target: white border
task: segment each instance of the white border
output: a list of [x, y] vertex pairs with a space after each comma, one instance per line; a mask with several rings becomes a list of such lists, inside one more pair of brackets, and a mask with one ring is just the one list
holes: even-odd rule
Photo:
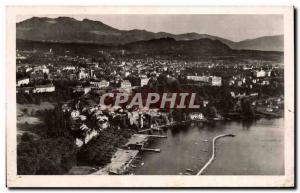
[[[182, 7], [140, 7], [136, 6], [132, 7], [115, 7], [109, 6], [95, 7], [82, 6], [78, 7], [74, 6], [54, 6], [40, 7], [36, 6], [18, 7], [7, 6], [6, 29], [6, 93], [7, 139], [7, 186], [10, 187], [288, 187], [293, 186], [294, 182], [294, 57], [293, 14], [293, 8], [288, 6], [282, 7], [270, 7], [266, 6], [260, 7], [243, 7], [239, 6], [233, 7], [194, 7], [190, 6]], [[28, 14], [32, 15], [47, 14], [67, 14], [132, 14], [232, 14], [284, 14], [284, 40], [285, 92], [285, 176], [93, 176], [20, 176], [16, 175], [16, 115], [15, 60], [16, 53], [15, 44], [15, 22], [17, 14]]]

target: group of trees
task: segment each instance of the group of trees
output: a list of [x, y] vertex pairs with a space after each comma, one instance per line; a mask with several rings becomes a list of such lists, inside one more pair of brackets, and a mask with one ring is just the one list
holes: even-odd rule
[[77, 160], [79, 165], [100, 166], [100, 167], [105, 165], [110, 162], [110, 160], [112, 156], [116, 150], [117, 147], [120, 147], [125, 144], [128, 139], [133, 133], [133, 131], [129, 129], [121, 129], [119, 130], [115, 128], [111, 127], [104, 132], [100, 132], [98, 136], [94, 138], [87, 144], [80, 149], [77, 154]]
[[64, 174], [74, 165], [76, 165], [76, 154], [77, 150], [75, 145], [73, 139], [65, 137], [38, 139], [39, 140], [34, 139], [32, 135], [26, 133], [22, 135], [21, 141], [18, 145], [17, 150], [17, 169], [18, 175], [57, 175]]
[[50, 109], [40, 110], [36, 112], [36, 116], [41, 117], [45, 123], [36, 125], [39, 131], [38, 133], [39, 137], [37, 137], [31, 134], [26, 132], [23, 134], [17, 147], [17, 170], [19, 175], [54, 175], [65, 174], [72, 166], [76, 165], [77, 161], [76, 154], [77, 156], [77, 148], [74, 142], [75, 139], [70, 135], [68, 128], [68, 122], [67, 117], [61, 110], [61, 105], [57, 105], [54, 109]]
[[38, 137], [28, 133], [24, 133], [21, 138], [20, 142], [17, 147], [17, 167], [19, 175], [59, 175], [67, 173], [71, 168], [73, 166], [78, 165], [103, 166], [109, 162], [117, 147], [124, 145], [134, 132], [134, 130], [127, 128], [119, 129], [115, 127], [110, 127], [104, 132], [100, 132], [98, 136], [93, 139], [87, 144], [80, 148], [75, 145], [75, 138], [71, 133], [70, 126], [69, 113], [63, 112], [59, 103], [54, 109], [42, 110], [36, 112], [36, 116], [43, 118], [44, 125], [38, 125], [43, 132], [40, 132]]

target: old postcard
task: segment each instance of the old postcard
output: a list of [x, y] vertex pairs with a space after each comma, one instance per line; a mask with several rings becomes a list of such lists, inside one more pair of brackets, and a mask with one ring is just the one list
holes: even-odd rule
[[293, 7], [142, 7], [26, 6], [8, 6], [7, 11], [6, 47], [7, 91], [6, 105], [7, 119], [6, 137], [7, 149], [7, 187], [13, 187], [290, 187], [294, 186], [294, 30]]

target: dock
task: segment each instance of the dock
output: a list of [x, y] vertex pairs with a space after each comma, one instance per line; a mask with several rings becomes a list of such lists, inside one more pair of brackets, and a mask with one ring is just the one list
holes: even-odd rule
[[118, 148], [116, 152], [111, 159], [110, 163], [104, 167], [93, 173], [90, 175], [111, 175], [109, 174], [120, 175], [126, 173], [130, 167], [131, 164], [134, 159], [137, 158], [137, 154], [141, 151], [148, 151], [155, 152], [159, 153], [162, 150], [158, 149], [153, 149], [144, 147], [150, 138], [167, 138], [167, 136], [161, 135], [150, 135], [138, 134], [134, 134], [129, 140], [122, 148]]
[[137, 150], [130, 150], [118, 149], [114, 155], [111, 159], [111, 163], [110, 163], [96, 172], [95, 172], [90, 175], [106, 175], [113, 174], [117, 175], [124, 174], [127, 170], [134, 159], [137, 155], [139, 151]]
[[162, 151], [159, 149], [158, 149], [144, 148], [140, 150], [143, 151], [148, 151], [157, 152], [158, 153]]
[[140, 150], [145, 149], [144, 147], [146, 143], [147, 143], [150, 138], [167, 138], [167, 136], [165, 135], [154, 135], [138, 134], [134, 134], [129, 140], [123, 147], [123, 148], [130, 149]]

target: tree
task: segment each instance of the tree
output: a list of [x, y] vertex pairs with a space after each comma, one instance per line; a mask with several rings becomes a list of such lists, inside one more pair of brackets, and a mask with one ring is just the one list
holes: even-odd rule
[[242, 113], [246, 118], [254, 118], [255, 116], [255, 112], [252, 107], [250, 101], [246, 99], [245, 99], [241, 101]]
[[23, 141], [20, 142], [17, 148], [17, 173], [20, 175], [59, 175], [67, 173], [72, 166], [76, 164], [76, 157], [77, 149], [74, 143], [74, 139], [64, 137], [35, 140], [27, 135], [21, 138], [26, 141]]

